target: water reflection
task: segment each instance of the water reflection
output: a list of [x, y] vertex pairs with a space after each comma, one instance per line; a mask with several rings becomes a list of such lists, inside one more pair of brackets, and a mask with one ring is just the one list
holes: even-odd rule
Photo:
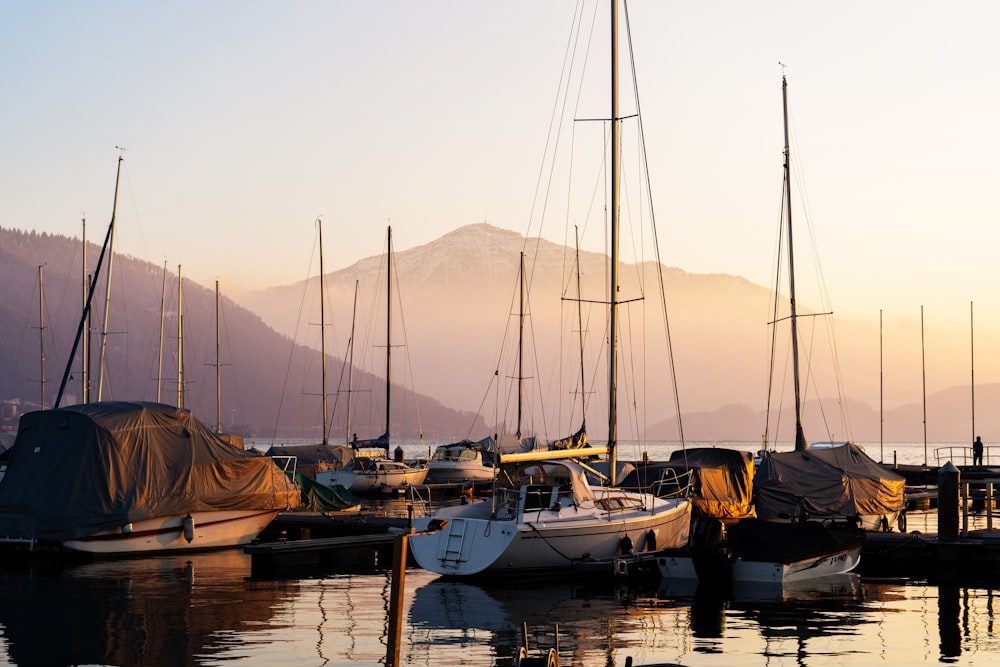
[[295, 595], [296, 582], [271, 582], [263, 585], [246, 580], [250, 563], [240, 551], [231, 550], [212, 553], [116, 560], [73, 565], [34, 564], [0, 572], [0, 622], [6, 642], [7, 658], [16, 665], [109, 664], [116, 665], [159, 664], [193, 664], [196, 655], [205, 658], [226, 650], [219, 633], [238, 630], [247, 623], [269, 623], [277, 605]]
[[[588, 667], [654, 664], [924, 664], [981, 660], [986, 664], [1000, 656], [1000, 641], [994, 636], [995, 592], [987, 588], [949, 587], [895, 580], [860, 579], [855, 575], [787, 588], [739, 588], [724, 596], [705, 595], [693, 582], [674, 581], [622, 586], [574, 581], [538, 581], [489, 586], [446, 580], [416, 568], [407, 572], [401, 654], [403, 665], [488, 665], [512, 667], [526, 624], [529, 646], [536, 655], [558, 644], [561, 663]], [[277, 666], [383, 664], [385, 659], [391, 574], [382, 567], [351, 573], [316, 572], [313, 576], [266, 580], [250, 577], [250, 559], [239, 550], [50, 567], [37, 566], [0, 570], [0, 663], [26, 665], [101, 664], [265, 664]]]

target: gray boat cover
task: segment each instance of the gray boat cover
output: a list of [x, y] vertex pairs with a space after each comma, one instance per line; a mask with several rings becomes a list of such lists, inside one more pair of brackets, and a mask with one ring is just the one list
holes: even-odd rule
[[190, 411], [156, 403], [132, 402], [99, 402], [23, 414], [4, 478], [0, 482], [0, 536], [59, 541], [83, 537], [140, 520], [203, 511], [250, 509], [290, 509], [300, 506], [300, 490], [271, 460], [231, 446], [195, 418]]
[[815, 517], [853, 517], [865, 515], [879, 516], [905, 509], [905, 477], [875, 462], [857, 445], [846, 443], [840, 446], [785, 452], [769, 452], [764, 455], [757, 469], [754, 481], [754, 494], [757, 517], [771, 519], [800, 515], [804, 512]]

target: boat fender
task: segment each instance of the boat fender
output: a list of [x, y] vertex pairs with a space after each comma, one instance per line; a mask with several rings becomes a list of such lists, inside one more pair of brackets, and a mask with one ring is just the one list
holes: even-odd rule
[[633, 544], [631, 539], [627, 534], [621, 538], [619, 545], [619, 554], [622, 555], [632, 553], [634, 549]]
[[656, 551], [656, 534], [654, 530], [650, 529], [646, 535], [646, 539], [644, 547], [646, 552]]
[[891, 527], [890, 529], [888, 518], [883, 514], [879, 523], [879, 527], [882, 532], [891, 532]]
[[184, 517], [182, 524], [183, 526], [183, 533], [185, 538], [188, 543], [192, 542], [194, 538], [194, 520], [190, 513]]
[[898, 528], [900, 533], [906, 533], [906, 528], [907, 524], [906, 515], [905, 511], [901, 511], [898, 516], [897, 523]]

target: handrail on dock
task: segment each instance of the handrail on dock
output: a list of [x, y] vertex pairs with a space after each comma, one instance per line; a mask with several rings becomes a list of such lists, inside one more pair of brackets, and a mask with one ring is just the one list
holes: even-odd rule
[[995, 502], [1000, 491], [1000, 478], [986, 478], [978, 480], [961, 482], [962, 530], [962, 535], [966, 536], [969, 531], [969, 500], [973, 498], [971, 491], [971, 486], [979, 487], [985, 485], [985, 494], [984, 498], [986, 514], [986, 531], [993, 531], [993, 514]]

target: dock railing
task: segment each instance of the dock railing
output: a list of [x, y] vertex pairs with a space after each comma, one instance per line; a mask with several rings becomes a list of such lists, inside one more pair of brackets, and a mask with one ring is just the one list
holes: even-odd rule
[[[935, 448], [934, 452], [936, 461], [939, 467], [950, 461], [957, 466], [969, 466], [973, 465], [973, 453], [972, 446], [953, 445]], [[987, 466], [991, 465], [990, 446], [984, 446], [982, 465]], [[995, 458], [1000, 462], [1000, 454]]]
[[[961, 482], [962, 535], [966, 536], [969, 531], [969, 522], [970, 506], [981, 499], [984, 503], [986, 516], [986, 531], [993, 531], [993, 516], [998, 493], [1000, 489], [1000, 478], [987, 478], [980, 480]], [[983, 487], [985, 492], [981, 495], [975, 491]]]

